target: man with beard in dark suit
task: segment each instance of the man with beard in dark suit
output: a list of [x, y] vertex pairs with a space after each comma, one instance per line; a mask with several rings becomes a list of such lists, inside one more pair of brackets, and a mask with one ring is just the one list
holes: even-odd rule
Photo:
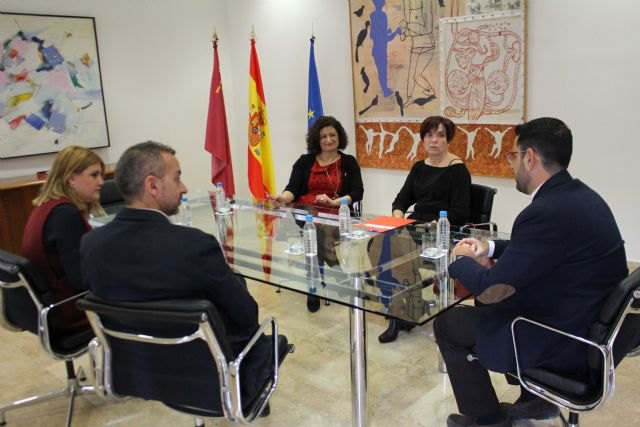
[[[473, 238], [463, 239], [454, 249], [451, 255], [459, 257], [449, 267], [451, 277], [459, 279], [477, 298], [494, 303], [475, 307], [465, 306], [455, 307], [436, 319], [434, 326], [435, 337], [445, 362], [460, 414], [451, 414], [447, 420], [447, 426], [511, 426], [514, 420], [552, 418], [559, 413], [558, 408], [522, 389], [520, 398], [513, 404], [499, 403], [488, 372], [511, 372], [516, 370], [510, 326], [514, 317], [524, 316], [575, 335], [586, 336], [604, 300], [621, 280], [628, 274], [624, 244], [610, 208], [598, 194], [567, 171], [572, 152], [572, 133], [562, 121], [552, 118], [541, 118], [516, 126], [516, 151], [505, 153], [515, 174], [516, 189], [531, 196], [531, 202], [516, 218], [509, 241], [481, 242]], [[581, 373], [587, 371], [587, 361], [580, 343], [567, 341], [540, 328], [524, 327], [519, 331], [521, 368], [544, 367], [563, 372]], [[481, 265], [473, 258], [485, 255], [497, 259], [497, 263], [490, 269]], [[471, 361], [467, 358], [471, 353], [478, 358]]]
[[[257, 303], [250, 294], [243, 278], [235, 274], [225, 261], [221, 248], [215, 237], [198, 229], [172, 224], [169, 217], [177, 212], [183, 195], [188, 190], [181, 180], [180, 164], [172, 147], [149, 141], [129, 147], [118, 161], [115, 171], [115, 181], [128, 205], [109, 224], [89, 232], [82, 241], [81, 250], [83, 279], [93, 294], [105, 300], [135, 302], [174, 299], [208, 299], [215, 305], [221, 317], [234, 357], [242, 350], [259, 327]], [[242, 386], [249, 397], [260, 387], [271, 373], [273, 361], [270, 339], [263, 335], [243, 363]], [[216, 399], [215, 392], [206, 397], [196, 385], [207, 380], [196, 367], [206, 363], [186, 354], [174, 363], [187, 363], [171, 378], [167, 379], [169, 386], [190, 383], [194, 387], [181, 393], [194, 395], [190, 398], [184, 397], [192, 406], [205, 405], [208, 399]], [[131, 360], [127, 363], [153, 370], [153, 364], [162, 362], [141, 354], [138, 360]], [[286, 336], [279, 336], [279, 347], [284, 350], [287, 346]], [[144, 384], [129, 384], [127, 388], [153, 386]]]

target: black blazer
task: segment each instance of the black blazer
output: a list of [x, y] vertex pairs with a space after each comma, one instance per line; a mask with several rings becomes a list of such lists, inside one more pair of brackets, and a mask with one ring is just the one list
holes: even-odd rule
[[[83, 279], [95, 295], [106, 300], [139, 302], [152, 300], [194, 298], [211, 300], [218, 309], [234, 354], [238, 354], [258, 328], [258, 306], [248, 291], [244, 279], [234, 274], [224, 259], [220, 246], [215, 237], [194, 228], [174, 225], [159, 211], [125, 208], [108, 224], [85, 234], [80, 247]], [[197, 385], [209, 380], [203, 374], [207, 369], [207, 364], [189, 354], [184, 354], [180, 361], [176, 361], [176, 365], [185, 364], [173, 376], [167, 375], [165, 386], [193, 381], [193, 395], [187, 401], [200, 402], [203, 392]], [[263, 360], [254, 360], [243, 367], [252, 371], [253, 375], [244, 375], [243, 380], [260, 382], [258, 377], [266, 378], [271, 370], [269, 340], [263, 339], [265, 348], [258, 348], [256, 352], [267, 352]], [[128, 361], [125, 370], [135, 366], [147, 369], [166, 370], [166, 366], [158, 366], [156, 360], [148, 354], [141, 353], [137, 359]], [[126, 388], [150, 386], [143, 384], [127, 384]], [[185, 331], [166, 331], [169, 335]], [[120, 376], [120, 381], [127, 381]]]
[[[515, 370], [515, 363], [510, 327], [511, 320], [520, 315], [530, 318], [580, 336], [586, 336], [602, 302], [619, 282], [628, 274], [624, 244], [610, 208], [598, 194], [579, 180], [573, 179], [566, 170], [554, 175], [541, 186], [530, 205], [519, 214], [514, 223], [510, 241], [496, 241], [494, 256], [499, 261], [491, 268], [487, 269], [468, 257], [461, 257], [449, 266], [451, 276], [461, 281], [475, 296], [492, 286], [503, 283], [516, 289], [512, 296], [483, 310], [483, 319], [479, 325], [475, 351], [486, 368], [499, 372]], [[544, 366], [554, 369], [574, 372], [587, 368], [584, 347], [530, 327], [525, 327], [518, 344], [523, 347], [521, 364], [525, 366]]]
[[[339, 152], [342, 160], [341, 169], [342, 167], [342, 186], [339, 196], [350, 196], [353, 204], [362, 200], [364, 191], [360, 167], [354, 156]], [[288, 184], [285, 189], [294, 195], [294, 201], [308, 192], [307, 184], [311, 169], [315, 161], [316, 153], [303, 154], [295, 163], [294, 163]]]

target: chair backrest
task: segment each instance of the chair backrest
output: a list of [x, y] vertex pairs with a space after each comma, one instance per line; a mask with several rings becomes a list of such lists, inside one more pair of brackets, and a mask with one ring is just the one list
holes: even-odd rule
[[104, 183], [100, 193], [100, 204], [109, 214], [110, 208], [119, 207], [125, 204], [124, 199], [114, 179], [106, 179]]
[[36, 267], [26, 258], [4, 251], [0, 249], [0, 282], [2, 282], [2, 300], [3, 304], [1, 308], [4, 320], [11, 326], [18, 329], [27, 330], [38, 335], [38, 318], [43, 306], [53, 303], [53, 297], [48, 282]]
[[491, 217], [494, 197], [497, 192], [497, 189], [479, 184], [471, 183], [470, 200], [470, 213], [469, 222], [473, 224], [485, 224], [491, 222]]
[[[599, 344], [608, 346], [613, 355], [613, 360], [616, 365], [630, 352], [640, 345], [640, 318], [638, 310], [640, 306], [640, 269], [637, 269], [619, 283], [603, 304], [596, 320], [589, 330], [589, 339]], [[601, 368], [602, 358], [601, 353], [592, 348], [589, 354], [589, 364], [592, 369], [597, 370]]]
[[529, 391], [569, 410], [576, 416], [577, 412], [595, 409], [605, 402], [615, 387], [615, 366], [632, 350], [640, 345], [640, 268], [619, 283], [605, 300], [586, 338], [569, 334], [531, 320], [518, 317], [512, 324], [512, 334], [514, 334], [514, 347], [516, 354], [516, 363], [518, 353], [515, 336], [515, 323], [526, 322], [564, 335], [585, 345], [589, 372], [573, 373], [559, 372], [542, 367], [527, 368], [521, 372], [518, 366], [518, 376], [521, 384]]
[[70, 311], [78, 314], [72, 300], [80, 296], [79, 294], [64, 301], [56, 301], [53, 293], [45, 276], [26, 258], [4, 251], [0, 249], [0, 281], [2, 296], [0, 300], [0, 317], [4, 326], [10, 329], [27, 330], [37, 335], [41, 345], [49, 354], [58, 359], [70, 360], [86, 351], [88, 342], [94, 337], [92, 331], [87, 323], [77, 322], [69, 324], [66, 316]]
[[589, 329], [588, 338], [593, 344], [588, 347], [587, 354], [589, 370], [589, 376], [582, 383], [583, 392], [573, 398], [573, 403], [586, 409], [593, 409], [603, 404], [615, 387], [615, 378], [614, 369], [628, 353], [640, 346], [640, 290], [640, 268], [624, 279], [617, 285], [604, 302], [595, 321]]
[[170, 300], [143, 302], [124, 302], [106, 301], [89, 293], [77, 303], [79, 309], [85, 310], [103, 351], [104, 367], [96, 378], [98, 387], [106, 394], [118, 394], [159, 401], [172, 408], [197, 415], [211, 417], [224, 416], [232, 420], [237, 420], [235, 403], [245, 408], [261, 397], [258, 393], [270, 388], [270, 383], [251, 394], [242, 389], [240, 403], [234, 400], [235, 387], [239, 387], [230, 376], [229, 364], [234, 357], [223, 323], [215, 306], [209, 300]]

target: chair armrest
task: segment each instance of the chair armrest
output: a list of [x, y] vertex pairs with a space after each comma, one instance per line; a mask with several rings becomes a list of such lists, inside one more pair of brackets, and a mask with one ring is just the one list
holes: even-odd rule
[[270, 316], [265, 319], [249, 341], [238, 355], [235, 360], [239, 366], [243, 360], [253, 347], [257, 341], [262, 335], [268, 326], [271, 325], [272, 335], [276, 337], [275, 347], [274, 350], [277, 358], [277, 322], [274, 317]]
[[[591, 340], [581, 337], [524, 317], [520, 316], [512, 320], [511, 327], [512, 337], [516, 362], [517, 377], [521, 385], [528, 391], [550, 402], [563, 407], [571, 411], [577, 411], [593, 409], [601, 405], [614, 387], [614, 378], [613, 374], [614, 366], [612, 353], [607, 346], [599, 344]], [[516, 325], [520, 322], [524, 322], [534, 326], [579, 342], [597, 349], [603, 357], [602, 375], [602, 386], [603, 394], [596, 401], [589, 404], [578, 403], [570, 401], [566, 397], [541, 386], [530, 379], [523, 377], [523, 372], [520, 365], [516, 334]]]
[[89, 342], [88, 349], [90, 364], [94, 374], [96, 394], [103, 398], [115, 396], [110, 387], [107, 387], [105, 383], [105, 358], [104, 349], [99, 338], [95, 337]]
[[561, 330], [533, 320], [520, 316], [511, 321], [511, 330], [516, 360], [519, 370], [517, 342], [515, 331], [516, 324], [519, 322], [524, 322], [561, 335], [594, 347], [600, 351], [606, 359], [609, 352], [606, 347], [585, 338], [565, 332]]
[[460, 228], [460, 232], [464, 232], [465, 230], [480, 229], [484, 231], [485, 229], [482, 227], [488, 227], [488, 231], [491, 233], [496, 233], [498, 228], [497, 229], [497, 225], [495, 222], [489, 221], [491, 222], [479, 223], [467, 223], [461, 227]]
[[90, 291], [85, 291], [65, 299], [41, 308], [39, 315], [39, 327], [40, 329], [44, 328], [45, 333], [49, 330], [48, 321], [48, 315], [51, 310], [68, 303], [73, 302], [86, 295]]
[[[74, 302], [88, 293], [88, 290], [65, 299], [41, 308], [39, 313], [38, 322], [39, 322], [38, 329], [38, 336], [42, 345], [48, 353], [53, 355], [56, 357], [62, 357], [53, 350], [51, 343], [49, 322], [49, 314], [51, 310], [69, 303]], [[82, 349], [77, 352], [76, 355], [83, 353], [87, 349]], [[28, 288], [30, 293], [32, 291]]]
[[62, 305], [76, 300], [86, 295], [89, 291], [87, 290], [82, 292], [65, 299], [49, 305], [44, 309], [51, 309]]
[[[253, 421], [263, 410], [266, 406], [270, 397], [274, 391], [277, 385], [279, 362], [278, 339], [278, 331], [277, 322], [274, 317], [268, 316], [261, 324], [250, 340], [234, 361], [229, 362], [229, 373], [231, 377], [234, 414], [233, 414], [238, 423], [247, 424]], [[244, 413], [241, 395], [240, 374], [241, 363], [266, 330], [269, 325], [271, 325], [273, 348], [273, 371], [269, 381], [263, 387], [252, 407], [252, 409], [246, 417]]]

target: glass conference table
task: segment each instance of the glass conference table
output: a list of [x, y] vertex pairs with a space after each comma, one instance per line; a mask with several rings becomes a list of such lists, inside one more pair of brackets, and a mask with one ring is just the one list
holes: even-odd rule
[[[270, 206], [234, 200], [228, 204], [229, 210], [226, 214], [215, 213], [214, 197], [205, 195], [191, 200], [193, 226], [215, 235], [219, 239], [228, 263], [236, 273], [246, 278], [288, 290], [310, 295], [316, 295], [334, 303], [349, 307], [352, 411], [352, 426], [368, 426], [367, 351], [365, 313], [402, 320], [415, 325], [421, 325], [431, 320], [439, 313], [458, 302], [447, 273], [448, 257], [430, 258], [422, 257], [422, 233], [433, 232], [428, 225], [411, 225], [379, 233], [369, 231], [364, 227], [353, 226], [353, 230], [359, 230], [351, 237], [341, 237], [338, 232], [337, 211], [320, 211], [314, 207], [296, 206], [275, 208]], [[318, 256], [307, 256], [290, 252], [301, 242], [301, 230], [307, 213], [313, 214], [318, 240]], [[462, 237], [453, 232], [452, 239]]]

